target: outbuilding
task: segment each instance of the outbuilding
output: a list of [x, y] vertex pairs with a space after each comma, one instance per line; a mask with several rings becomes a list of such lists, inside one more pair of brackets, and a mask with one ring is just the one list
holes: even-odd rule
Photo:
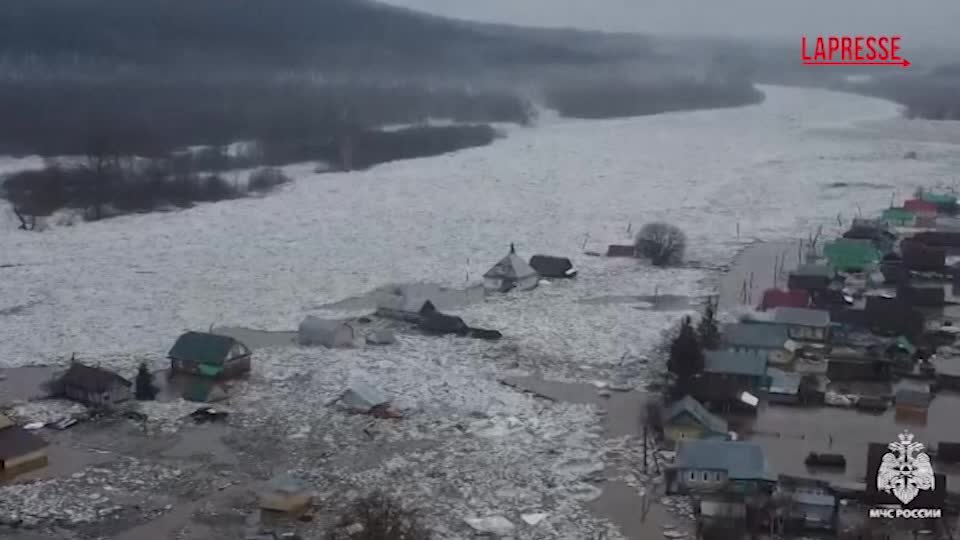
[[559, 279], [566, 278], [572, 278], [576, 276], [577, 272], [574, 268], [572, 262], [567, 258], [543, 255], [534, 255], [530, 260], [529, 264], [540, 276]]
[[323, 319], [312, 316], [307, 316], [298, 327], [298, 343], [305, 346], [323, 346], [329, 348], [337, 348], [348, 347], [354, 344], [355, 335], [353, 327], [343, 321]]
[[251, 350], [232, 337], [200, 332], [188, 332], [180, 336], [167, 355], [171, 361], [171, 372], [217, 378], [229, 378], [238, 377], [250, 371], [251, 363]]
[[132, 399], [132, 383], [112, 371], [98, 367], [89, 366], [76, 362], [72, 362], [69, 369], [60, 377], [60, 382], [64, 395], [68, 398], [85, 404], [97, 406], [108, 406]]
[[539, 275], [530, 265], [516, 254], [515, 246], [511, 244], [509, 254], [488, 270], [484, 275], [484, 287], [489, 290], [501, 292], [507, 292], [514, 289], [522, 291], [535, 288], [539, 281]]

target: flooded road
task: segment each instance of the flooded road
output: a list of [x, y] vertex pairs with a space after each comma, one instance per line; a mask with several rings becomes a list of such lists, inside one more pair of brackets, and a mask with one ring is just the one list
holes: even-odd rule
[[791, 241], [759, 242], [747, 246], [736, 255], [728, 271], [721, 279], [719, 287], [719, 309], [733, 313], [745, 307], [755, 307], [761, 302], [764, 290], [776, 287], [785, 289], [789, 273], [800, 265], [802, 248], [800, 239]]

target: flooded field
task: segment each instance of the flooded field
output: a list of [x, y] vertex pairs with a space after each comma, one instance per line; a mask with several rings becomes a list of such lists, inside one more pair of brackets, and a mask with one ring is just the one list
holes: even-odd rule
[[600, 305], [631, 304], [634, 309], [657, 311], [686, 311], [699, 308], [703, 301], [702, 298], [671, 294], [656, 295], [614, 295], [579, 299], [579, 303]]
[[27, 401], [44, 397], [48, 394], [42, 387], [48, 381], [55, 372], [55, 368], [44, 366], [33, 366], [31, 367], [9, 368], [0, 368], [0, 405], [6, 404], [18, 401]]
[[764, 290], [776, 287], [785, 288], [789, 272], [797, 268], [801, 261], [801, 240], [761, 242], [752, 244], [743, 249], [734, 259], [728, 272], [722, 277], [719, 287], [719, 306], [721, 310], [732, 312], [748, 307], [754, 307], [760, 303]]

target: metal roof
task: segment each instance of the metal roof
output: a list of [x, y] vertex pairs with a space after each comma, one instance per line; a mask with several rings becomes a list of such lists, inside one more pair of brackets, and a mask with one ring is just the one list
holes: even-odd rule
[[723, 351], [706, 351], [704, 361], [704, 371], [710, 373], [720, 373], [755, 376], [765, 376], [767, 367], [767, 359], [763, 357], [748, 353], [725, 350]]
[[786, 328], [777, 325], [749, 324], [736, 323], [724, 325], [722, 329], [723, 342], [731, 346], [771, 349], [782, 349], [789, 338]]
[[791, 325], [815, 327], [828, 327], [830, 324], [830, 316], [828, 311], [804, 308], [779, 307], [774, 310], [774, 320], [779, 323]]
[[767, 480], [772, 481], [776, 478], [770, 473], [763, 449], [754, 443], [737, 441], [697, 440], [695, 441], [680, 441], [676, 456], [675, 467], [682, 469], [706, 469], [725, 470], [730, 480]]
[[684, 414], [687, 414], [704, 427], [716, 433], [726, 434], [728, 430], [728, 425], [727, 421], [711, 413], [701, 404], [690, 396], [686, 396], [675, 403], [668, 409], [667, 416], [668, 421], [673, 420]]

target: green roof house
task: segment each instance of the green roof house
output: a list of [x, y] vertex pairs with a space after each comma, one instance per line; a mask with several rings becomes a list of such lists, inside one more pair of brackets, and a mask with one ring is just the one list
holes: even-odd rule
[[710, 439], [720, 439], [725, 440], [729, 438], [727, 421], [711, 413], [701, 404], [690, 396], [686, 396], [676, 402], [664, 413], [664, 437], [667, 442], [674, 444], [681, 440]]
[[891, 226], [902, 226], [906, 227], [913, 226], [916, 221], [916, 215], [911, 211], [901, 207], [892, 207], [883, 211], [880, 221]]
[[935, 204], [940, 211], [950, 211], [956, 209], [957, 205], [957, 197], [949, 194], [920, 191], [920, 198], [921, 200]]
[[879, 252], [874, 246], [870, 240], [841, 238], [824, 245], [824, 255], [828, 260], [831, 266], [841, 271], [850, 272], [863, 272], [871, 269], [878, 265], [881, 257]]
[[238, 377], [250, 371], [251, 361], [251, 351], [243, 344], [231, 337], [199, 332], [188, 332], [180, 336], [168, 354], [171, 361], [171, 372], [220, 379]]

